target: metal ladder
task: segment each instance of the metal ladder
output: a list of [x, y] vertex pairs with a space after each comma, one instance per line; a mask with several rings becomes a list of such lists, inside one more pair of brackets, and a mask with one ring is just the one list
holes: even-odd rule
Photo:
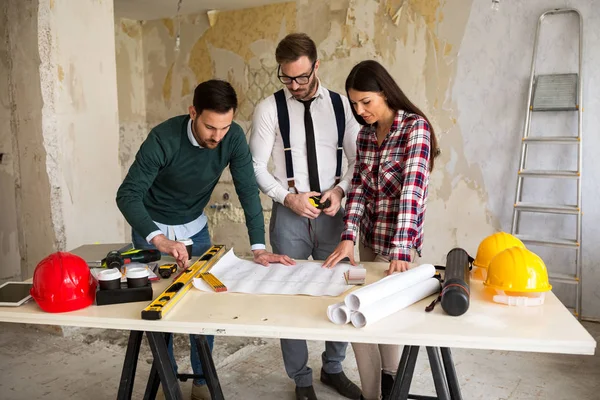
[[[550, 274], [551, 281], [576, 285], [576, 296], [575, 315], [581, 319], [582, 279], [582, 248], [581, 243], [582, 221], [581, 199], [582, 165], [582, 71], [583, 29], [582, 17], [577, 9], [553, 9], [542, 14], [538, 21], [532, 59], [527, 101], [527, 110], [522, 139], [519, 168], [512, 219], [511, 232], [526, 244], [574, 249], [576, 253], [576, 276], [563, 274]], [[536, 59], [541, 25], [546, 16], [550, 15], [575, 13], [579, 20], [578, 73], [542, 75], [535, 75]], [[543, 178], [576, 179], [577, 197], [576, 204], [563, 204], [557, 205], [522, 202], [523, 181], [524, 177]], [[576, 239], [571, 239], [530, 236], [519, 234], [519, 220], [522, 212], [576, 215]], [[537, 144], [554, 144], [564, 146], [577, 146], [577, 170], [535, 170], [526, 168], [528, 146]], [[553, 111], [577, 111], [577, 136], [530, 136], [531, 118], [533, 112], [550, 112]]]

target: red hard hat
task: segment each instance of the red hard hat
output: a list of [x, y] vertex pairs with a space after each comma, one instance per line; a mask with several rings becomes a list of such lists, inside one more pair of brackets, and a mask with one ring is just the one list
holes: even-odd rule
[[43, 259], [37, 266], [34, 272], [33, 283], [30, 293], [42, 310], [49, 312], [65, 312], [77, 310], [91, 305], [94, 301], [97, 282], [91, 273], [87, 264], [81, 257], [67, 252], [56, 252]]

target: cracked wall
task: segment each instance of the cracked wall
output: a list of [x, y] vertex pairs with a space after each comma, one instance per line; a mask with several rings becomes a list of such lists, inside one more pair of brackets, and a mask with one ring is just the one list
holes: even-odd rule
[[0, 152], [4, 154], [0, 163], [0, 249], [0, 280], [17, 280], [31, 277], [35, 267], [40, 260], [55, 249], [56, 239], [51, 213], [50, 187], [46, 170], [46, 152], [43, 145], [42, 132], [42, 98], [40, 88], [40, 58], [38, 48], [38, 1], [27, 0], [18, 2], [3, 2], [0, 13], [4, 22], [0, 23], [2, 31], [2, 60], [0, 68], [1, 101], [0, 112]]
[[46, 168], [49, 181], [53, 225], [56, 236], [56, 250], [72, 249], [86, 243], [105, 242], [122, 242], [124, 224], [115, 202], [115, 194], [121, 179], [118, 157], [118, 119], [113, 6], [112, 2], [81, 1], [73, 4], [62, 1], [41, 0], [38, 16], [41, 93], [43, 101], [42, 114], [43, 143], [46, 153]]
[[[322, 62], [319, 72], [325, 86], [340, 92], [351, 66], [364, 59], [375, 58], [385, 65], [411, 100], [419, 106], [431, 120], [438, 136], [442, 152], [431, 177], [428, 208], [425, 223], [424, 257], [429, 261], [442, 264], [449, 249], [459, 245], [475, 256], [479, 241], [496, 230], [510, 231], [510, 227], [529, 63], [537, 20], [545, 5], [522, 1], [502, 2], [500, 11], [493, 13], [488, 2], [433, 0], [299, 0], [294, 2], [236, 11], [217, 11], [143, 23], [143, 42], [147, 121], [149, 127], [186, 110], [192, 99], [192, 89], [199, 82], [214, 77], [230, 80], [238, 92], [241, 104], [235, 119], [250, 133], [253, 108], [262, 99], [282, 87], [276, 78], [275, 47], [284, 34], [294, 31], [305, 31], [316, 41]], [[214, 241], [235, 246], [238, 252], [248, 252], [246, 233], [230, 176], [226, 171], [207, 209]], [[584, 272], [588, 274], [584, 288], [584, 315], [599, 317], [600, 309], [594, 304], [600, 293], [595, 265], [595, 249], [584, 246]], [[538, 185], [530, 188], [530, 193], [546, 200], [563, 197], [568, 187], [543, 187]], [[570, 225], [547, 219], [526, 221], [527, 228], [555, 231], [566, 230]], [[543, 150], [538, 158], [547, 165], [567, 165], [567, 154]], [[600, 12], [592, 8], [590, 1], [557, 1], [553, 6], [570, 5], [581, 8], [587, 18], [597, 18]], [[584, 220], [584, 242], [596, 236], [595, 210], [587, 210]], [[573, 55], [574, 48], [563, 32], [547, 43], [558, 43], [562, 55]], [[551, 269], [562, 267], [564, 255], [541, 253]], [[594, 173], [584, 179], [584, 199], [595, 196]], [[584, 113], [584, 125], [595, 127], [597, 113]], [[572, 125], [543, 120], [540, 127], [562, 126], [572, 130]], [[555, 292], [568, 304], [573, 297], [559, 286]], [[175, 52], [175, 37], [181, 21], [181, 49]], [[266, 223], [270, 215], [270, 201], [263, 196]], [[586, 65], [600, 53], [590, 47]], [[598, 76], [594, 71], [588, 71], [590, 87]], [[596, 106], [594, 98], [586, 96], [592, 103], [588, 110]]]

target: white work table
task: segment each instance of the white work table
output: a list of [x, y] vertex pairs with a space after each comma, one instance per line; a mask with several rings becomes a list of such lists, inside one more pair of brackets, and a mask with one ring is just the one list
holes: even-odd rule
[[[594, 355], [596, 342], [577, 320], [551, 292], [547, 293], [544, 305], [535, 307], [511, 307], [494, 303], [481, 281], [471, 280], [471, 301], [469, 309], [463, 316], [455, 317], [445, 314], [439, 304], [428, 314], [424, 310], [434, 297], [429, 297], [399, 312], [362, 329], [356, 328], [350, 324], [342, 326], [331, 323], [326, 316], [327, 305], [342, 301], [349, 291], [338, 297], [324, 297], [240, 294], [236, 293], [208, 293], [192, 288], [162, 320], [141, 320], [141, 311], [150, 302], [142, 302], [100, 306], [93, 305], [78, 311], [54, 314], [43, 312], [33, 300], [20, 307], [0, 307], [0, 321], [22, 323], [92, 327], [98, 328], [183, 333], [201, 333], [218, 335], [348, 341], [480, 349], [487, 349]], [[367, 284], [383, 278], [386, 265], [379, 263], [363, 263], [367, 271]], [[172, 280], [165, 279], [152, 283], [154, 297], [158, 296]]]
[[[445, 314], [439, 303], [431, 313], [424, 312], [425, 308], [435, 297], [430, 297], [360, 330], [349, 324], [343, 326], [334, 324], [327, 319], [326, 310], [329, 305], [342, 301], [349, 291], [338, 297], [324, 297], [238, 294], [234, 293], [208, 293], [192, 288], [162, 320], [141, 320], [141, 311], [150, 302], [142, 302], [100, 306], [93, 305], [78, 311], [52, 314], [42, 311], [33, 300], [20, 307], [0, 307], [0, 321], [20, 323], [76, 326], [151, 332], [192, 333], [218, 335], [382, 343], [418, 346], [593, 355], [597, 343], [552, 292], [546, 293], [545, 305], [533, 307], [513, 307], [493, 303], [490, 294], [480, 281], [471, 280], [470, 308], [463, 316], [453, 317]], [[363, 263], [367, 271], [367, 284], [382, 278], [387, 265], [382, 263]], [[156, 298], [173, 279], [169, 278], [153, 282], [153, 294]], [[105, 249], [91, 245], [72, 251], [84, 256], [92, 250], [106, 255]], [[169, 260], [164, 258], [159, 263]]]

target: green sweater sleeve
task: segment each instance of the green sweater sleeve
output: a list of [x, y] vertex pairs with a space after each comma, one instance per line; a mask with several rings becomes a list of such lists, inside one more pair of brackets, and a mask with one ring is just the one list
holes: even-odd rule
[[143, 143], [140, 148], [133, 163], [130, 168], [127, 175], [118, 190], [116, 198], [117, 205], [127, 221], [138, 234], [145, 238], [152, 232], [159, 229], [153, 221], [146, 209], [143, 202], [144, 197], [153, 183], [160, 169], [166, 165], [167, 158], [165, 149], [155, 131], [151, 131], [147, 138]]
[[236, 131], [230, 132], [235, 134], [229, 167], [233, 178], [235, 189], [245, 214], [245, 219], [251, 245], [258, 244], [265, 244], [265, 236], [264, 219], [259, 195], [259, 191], [254, 172], [251, 153], [244, 134], [240, 126]]

